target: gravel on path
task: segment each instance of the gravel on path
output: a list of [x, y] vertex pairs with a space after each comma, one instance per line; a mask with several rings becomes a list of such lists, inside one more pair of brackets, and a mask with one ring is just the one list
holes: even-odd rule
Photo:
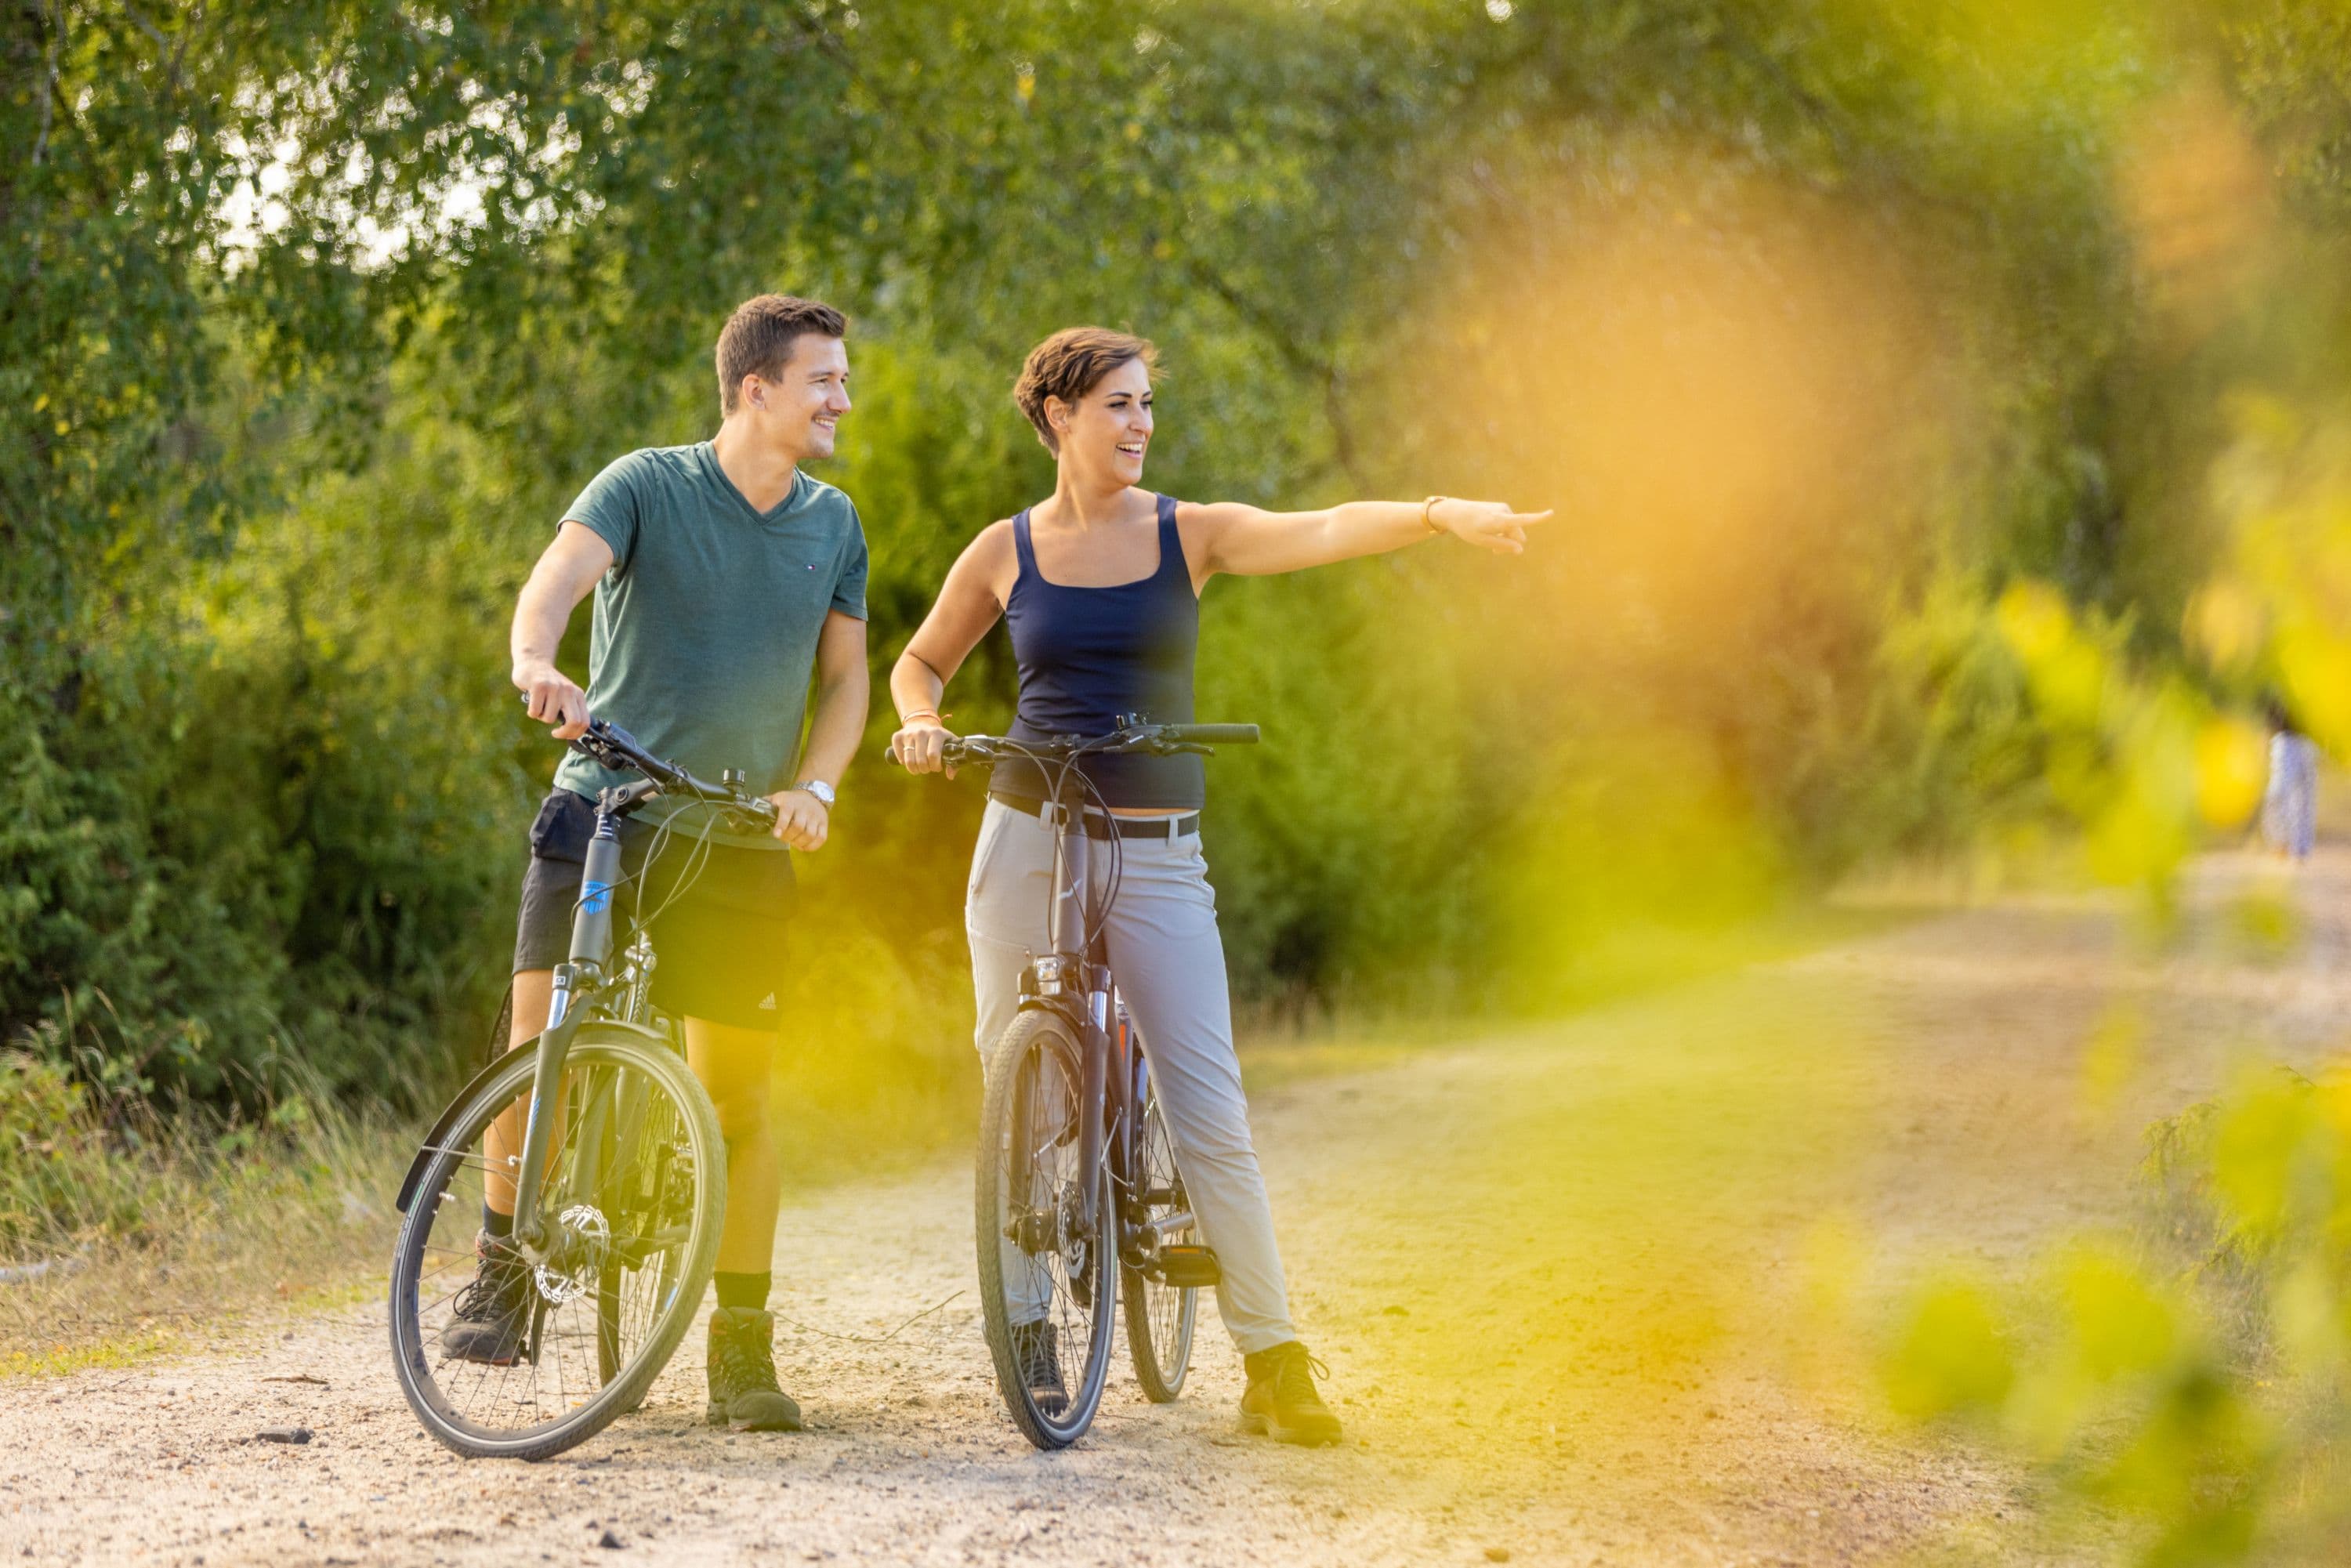
[[[998, 1405], [979, 1331], [965, 1166], [840, 1186], [787, 1207], [778, 1255], [778, 1369], [812, 1419], [802, 1435], [738, 1435], [703, 1427], [699, 1330], [635, 1416], [540, 1466], [460, 1460], [419, 1430], [392, 1383], [380, 1296], [294, 1318], [173, 1362], [0, 1385], [0, 1560], [100, 1563], [903, 1563], [922, 1564], [1860, 1562], [1963, 1547], [1980, 1561], [2036, 1562], [2031, 1484], [1999, 1461], [1880, 1420], [1849, 1312], [1941, 1257], [2015, 1269], [2067, 1230], [2123, 1217], [2141, 1126], [2215, 1085], [2237, 1053], [2310, 1063], [2351, 998], [2351, 854], [2325, 851], [2294, 888], [2306, 943], [2283, 959], [2237, 941], [2230, 912], [2264, 871], [2243, 857], [2216, 857], [2192, 877], [2185, 945], [2151, 958], [2100, 900], [2013, 900], [1548, 1024], [1437, 1049], [1367, 1072], [1293, 1082], [1259, 1097], [1254, 1113], [1303, 1325], [1349, 1433], [1336, 1450], [1289, 1450], [1235, 1430], [1238, 1360], [1206, 1311], [1192, 1383], [1174, 1406], [1148, 1406], [1121, 1364], [1092, 1436], [1072, 1450], [1043, 1456], [1020, 1440]], [[2085, 1049], [2122, 1010], [2137, 1043], [2126, 1080], [2101, 1100], [2083, 1092]], [[298, 1427], [308, 1442], [265, 1441], [264, 1429]]]

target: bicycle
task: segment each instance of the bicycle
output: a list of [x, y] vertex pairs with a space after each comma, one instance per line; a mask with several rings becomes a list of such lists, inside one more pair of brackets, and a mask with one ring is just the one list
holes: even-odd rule
[[[987, 1052], [975, 1186], [976, 1235], [984, 1321], [998, 1388], [1019, 1429], [1040, 1449], [1066, 1448], [1088, 1431], [1105, 1389], [1119, 1300], [1124, 1298], [1129, 1355], [1145, 1396], [1158, 1404], [1178, 1398], [1188, 1370], [1200, 1289], [1218, 1281], [1214, 1253], [1193, 1239], [1196, 1229], [1142, 1047], [1112, 975], [1086, 865], [1090, 836], [1080, 828], [1087, 796], [1109, 812], [1077, 764], [1084, 756], [1131, 752], [1212, 754], [1213, 746], [1257, 743], [1256, 725], [1152, 725], [1130, 718], [1107, 737], [1029, 742], [975, 734], [946, 742], [945, 760], [961, 768], [1022, 758], [1046, 771], [1058, 821], [1046, 949], [1022, 970], [1018, 1016]], [[1082, 1368], [1064, 1399], [1039, 1398], [1029, 1376], [1040, 1335], [1049, 1335], [1057, 1364]], [[1120, 839], [1104, 836], [1113, 860], [1100, 911], [1116, 898]]]
[[[639, 1405], [690, 1326], [715, 1266], [726, 1202], [726, 1149], [712, 1101], [684, 1059], [677, 1024], [649, 1003], [657, 959], [641, 900], [634, 936], [612, 967], [614, 898], [632, 879], [623, 873], [619, 822], [658, 794], [711, 805], [735, 825], [773, 827], [777, 810], [728, 768], [716, 786], [650, 754], [622, 727], [594, 719], [572, 746], [607, 767], [642, 777], [601, 792], [585, 859], [568, 961], [555, 967], [549, 1019], [542, 1033], [501, 1055], [466, 1084], [428, 1133], [400, 1188], [390, 1316], [395, 1368], [407, 1402], [431, 1435], [465, 1457], [541, 1459], [573, 1447]], [[513, 1239], [529, 1271], [517, 1352], [502, 1364], [432, 1355], [463, 1291], [482, 1288], [475, 1234], [493, 1166], [484, 1139], [519, 1099], [528, 1106], [521, 1152], [500, 1162], [514, 1188]], [[671, 822], [664, 822], [634, 877], [642, 883], [666, 845]], [[699, 873], [705, 840], [682, 872], [672, 898]]]

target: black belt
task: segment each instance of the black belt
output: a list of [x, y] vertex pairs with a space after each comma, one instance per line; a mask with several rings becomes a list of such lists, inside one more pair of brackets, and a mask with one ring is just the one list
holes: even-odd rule
[[[1091, 809], [1082, 813], [1083, 827], [1088, 838], [1107, 839], [1113, 830], [1120, 838], [1148, 838], [1171, 840], [1196, 832], [1201, 812], [1193, 811], [1176, 816], [1142, 818], [1105, 816]], [[1042, 821], [1048, 802], [990, 789], [988, 798]]]

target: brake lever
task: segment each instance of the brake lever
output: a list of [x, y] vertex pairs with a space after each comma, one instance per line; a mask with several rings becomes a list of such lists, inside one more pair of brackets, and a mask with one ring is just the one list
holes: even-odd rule
[[772, 831], [779, 814], [773, 803], [761, 797], [754, 797], [750, 801], [740, 800], [719, 807], [723, 813], [734, 821], [738, 828]]

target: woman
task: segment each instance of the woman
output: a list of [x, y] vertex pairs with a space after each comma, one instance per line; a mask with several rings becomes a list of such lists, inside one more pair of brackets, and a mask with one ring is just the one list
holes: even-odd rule
[[2315, 798], [2319, 753], [2315, 742], [2303, 733], [2282, 699], [2273, 695], [2264, 701], [2265, 716], [2270, 733], [2269, 767], [2261, 817], [2262, 835], [2273, 852], [2297, 862], [2309, 857], [2314, 845]]
[[[1008, 623], [1020, 680], [1014, 738], [1107, 734], [1129, 713], [1163, 723], [1190, 723], [1199, 591], [1217, 572], [1264, 576], [1395, 549], [1445, 533], [1508, 555], [1523, 549], [1525, 526], [1550, 514], [1519, 514], [1499, 504], [1433, 497], [1419, 503], [1353, 502], [1318, 512], [1270, 513], [1243, 504], [1184, 504], [1138, 488], [1153, 430], [1152, 345], [1126, 334], [1080, 327], [1052, 335], [1029, 355], [1013, 396], [1059, 465], [1052, 497], [982, 531], [951, 568], [937, 601], [894, 668], [890, 687], [902, 723], [891, 750], [913, 772], [940, 771], [947, 732], [939, 707], [946, 684], [1000, 616]], [[1206, 789], [1200, 758], [1128, 755], [1091, 758], [1083, 768], [1114, 817], [1168, 820], [1164, 831], [1121, 831], [1123, 875], [1105, 928], [1111, 962], [1143, 1040], [1194, 1214], [1221, 1268], [1218, 1309], [1247, 1364], [1242, 1426], [1291, 1443], [1334, 1443], [1341, 1428], [1315, 1389], [1311, 1357], [1296, 1337], [1235, 1057], [1222, 949], [1197, 831]], [[1044, 783], [1035, 768], [998, 768], [975, 854], [967, 912], [983, 1051], [1012, 1022], [1021, 967], [1042, 942], [1054, 831], [1043, 819]], [[1040, 1393], [1059, 1394], [1060, 1375], [1040, 1333], [1030, 1379]]]

